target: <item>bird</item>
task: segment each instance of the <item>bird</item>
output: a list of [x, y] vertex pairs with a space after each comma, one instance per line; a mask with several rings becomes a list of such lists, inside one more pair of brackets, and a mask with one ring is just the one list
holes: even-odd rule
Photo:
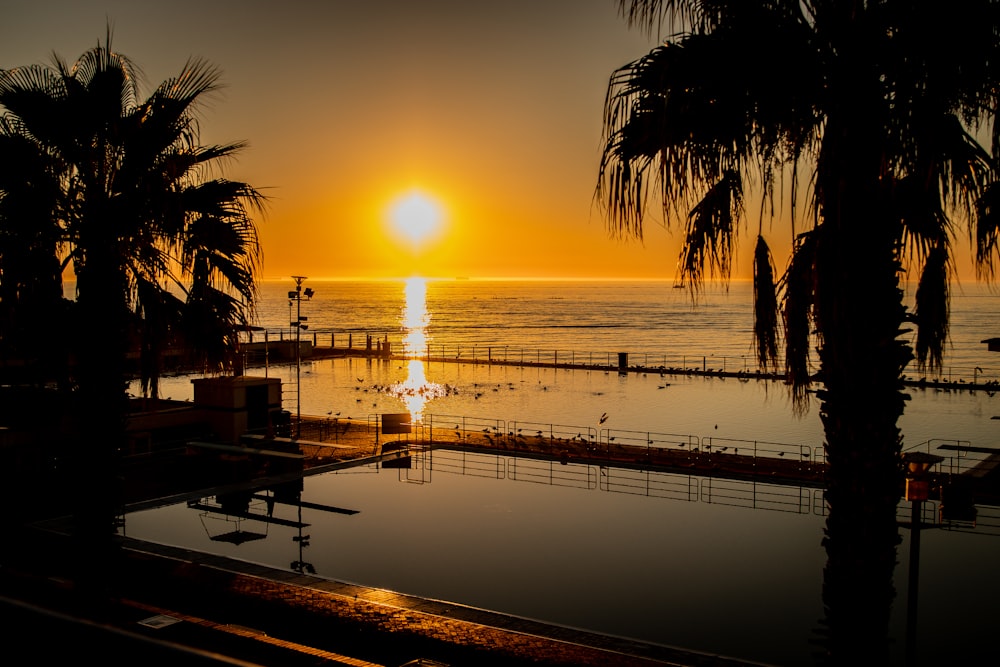
[[602, 424], [606, 422], [608, 418], [608, 415], [605, 411], [599, 419], [599, 423]]

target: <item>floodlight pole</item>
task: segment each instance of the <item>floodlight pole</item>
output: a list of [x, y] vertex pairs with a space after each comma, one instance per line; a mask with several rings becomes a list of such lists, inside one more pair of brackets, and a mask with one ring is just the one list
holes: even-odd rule
[[[295, 350], [296, 372], [296, 439], [301, 438], [301, 349], [300, 344], [303, 318], [301, 316], [301, 301], [303, 297], [302, 282], [308, 278], [304, 276], [291, 276], [296, 284], [295, 292], [289, 292], [289, 298], [296, 302], [296, 320], [289, 325], [295, 327]], [[306, 298], [311, 298], [313, 293], [311, 289], [306, 289]]]

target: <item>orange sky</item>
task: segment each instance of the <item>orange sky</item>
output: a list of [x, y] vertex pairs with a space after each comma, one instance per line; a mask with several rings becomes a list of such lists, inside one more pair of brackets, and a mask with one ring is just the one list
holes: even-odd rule
[[[202, 57], [221, 68], [226, 86], [203, 111], [201, 125], [204, 144], [247, 140], [250, 146], [224, 175], [250, 183], [272, 197], [269, 211], [259, 226], [264, 252], [263, 279], [282, 279], [294, 274], [320, 278], [435, 276], [613, 278], [674, 278], [679, 234], [648, 223], [645, 242], [611, 240], [592, 198], [600, 153], [602, 105], [609, 75], [615, 68], [648, 52], [658, 40], [624, 24], [613, 0], [507, 0], [491, 3], [448, 0], [358, 2], [342, 0], [234, 0], [190, 1], [5, 0], [0, 30], [0, 68], [49, 61], [53, 51], [70, 62], [104, 38], [107, 20], [114, 24], [113, 48], [131, 57], [145, 72], [148, 91], [180, 70], [189, 57]], [[420, 248], [393, 233], [389, 212], [392, 201], [416, 190], [433, 199], [441, 209], [440, 231]], [[741, 239], [735, 277], [748, 276], [756, 221]], [[789, 230], [777, 224], [771, 239], [779, 270], [784, 268]]]

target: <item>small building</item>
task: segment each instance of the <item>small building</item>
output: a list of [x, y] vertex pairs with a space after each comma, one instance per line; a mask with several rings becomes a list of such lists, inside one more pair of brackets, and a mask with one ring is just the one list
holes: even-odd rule
[[991, 338], [980, 341], [988, 346], [988, 351], [995, 352], [1000, 352], [1000, 337]]
[[282, 408], [281, 380], [277, 378], [246, 376], [226, 376], [222, 377], [192, 379], [194, 394], [194, 405], [202, 411], [205, 420], [210, 424], [217, 439], [222, 443], [238, 444], [242, 435], [251, 434], [273, 436], [274, 425], [279, 422]]

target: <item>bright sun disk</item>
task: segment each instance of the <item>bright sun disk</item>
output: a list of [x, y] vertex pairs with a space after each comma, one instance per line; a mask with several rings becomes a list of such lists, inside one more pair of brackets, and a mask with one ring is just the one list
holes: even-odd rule
[[419, 192], [413, 192], [398, 199], [390, 207], [390, 218], [393, 229], [400, 237], [414, 244], [420, 244], [428, 240], [436, 234], [441, 224], [442, 214], [440, 205], [431, 198]]

